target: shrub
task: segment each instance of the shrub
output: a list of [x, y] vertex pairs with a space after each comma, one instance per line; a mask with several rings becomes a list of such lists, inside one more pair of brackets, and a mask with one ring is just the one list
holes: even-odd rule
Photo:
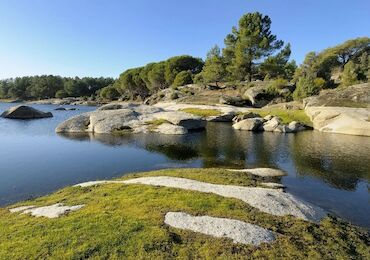
[[323, 88], [326, 82], [325, 79], [324, 79], [320, 77], [316, 78], [315, 77], [314, 82], [313, 80], [315, 86], [321, 89]]
[[112, 86], [110, 86], [103, 88], [100, 92], [100, 97], [105, 98], [103, 99], [113, 100], [119, 98], [120, 95], [116, 88]]
[[355, 84], [358, 83], [357, 76], [358, 78], [358, 75], [356, 71], [356, 67], [354, 63], [355, 62], [349, 61], [344, 67], [343, 74], [342, 72], [341, 79], [341, 86], [346, 87], [346, 86], [350, 86]]
[[66, 91], [64, 90], [58, 90], [55, 95], [56, 98], [66, 98], [68, 95]]
[[177, 74], [173, 83], [174, 86], [182, 86], [184, 85], [193, 83], [192, 77], [192, 73], [189, 71], [183, 71]]
[[319, 94], [319, 92], [321, 88], [315, 85], [314, 79], [313, 79], [309, 77], [302, 77], [298, 79], [297, 86], [293, 94], [293, 98], [296, 100], [299, 100], [310, 96]]
[[282, 78], [278, 78], [278, 79], [272, 81], [270, 85], [271, 86], [277, 89], [281, 89], [285, 88], [288, 84], [288, 81], [287, 80]]

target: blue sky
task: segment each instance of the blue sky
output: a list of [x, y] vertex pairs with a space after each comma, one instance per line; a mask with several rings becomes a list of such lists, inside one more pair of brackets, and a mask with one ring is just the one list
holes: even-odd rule
[[163, 60], [171, 56], [187, 54], [204, 58], [208, 50], [216, 44], [222, 46], [224, 37], [238, 21], [244, 13], [258, 11], [271, 17], [272, 21], [272, 31], [281, 39], [292, 44], [292, 58], [300, 63], [307, 52], [321, 49], [338, 44], [348, 39], [363, 36], [370, 36], [370, 0], [364, 0], [192, 0], [121, 0], [0, 0], [0, 78], [29, 75], [52, 74], [66, 76], [108, 76], [117, 77], [124, 69], [143, 65], [149, 62]]

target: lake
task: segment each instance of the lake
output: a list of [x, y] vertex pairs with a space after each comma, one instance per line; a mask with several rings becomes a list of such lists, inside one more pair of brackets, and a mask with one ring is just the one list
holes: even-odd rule
[[[39, 110], [52, 112], [55, 117], [35, 120], [13, 120], [0, 118], [0, 207], [19, 201], [47, 194], [63, 187], [90, 180], [114, 178], [132, 172], [177, 167], [214, 167], [237, 168], [270, 167], [279, 168], [287, 172], [288, 176], [282, 178], [282, 183], [287, 186], [287, 191], [325, 209], [333, 214], [359, 226], [370, 228], [369, 182], [370, 178], [370, 137], [364, 137], [322, 133], [315, 131], [308, 131], [295, 134], [267, 133], [254, 133], [246, 131], [234, 131], [229, 123], [209, 123], [206, 130], [182, 136], [175, 136], [155, 134], [128, 134], [123, 136], [109, 135], [59, 135], [54, 132], [55, 127], [61, 122], [75, 115], [96, 109], [95, 107], [75, 106], [76, 111], [53, 111], [58, 106], [50, 105], [31, 105]], [[16, 104], [0, 103], [0, 113]], [[73, 106], [62, 106], [67, 108]]]

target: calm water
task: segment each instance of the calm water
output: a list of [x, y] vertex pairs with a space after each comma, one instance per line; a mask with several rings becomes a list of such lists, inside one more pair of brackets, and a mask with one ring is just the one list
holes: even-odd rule
[[[289, 175], [282, 180], [287, 187], [287, 191], [324, 208], [330, 212], [355, 224], [370, 228], [369, 182], [370, 178], [370, 138], [351, 136], [327, 134], [311, 131], [295, 134], [265, 133], [256, 134], [246, 131], [234, 131], [230, 124], [220, 123], [209, 124], [206, 131], [182, 136], [167, 136], [156, 134], [143, 134], [122, 136], [100, 135], [83, 135], [63, 136], [55, 134], [54, 130], [57, 124], [74, 115], [96, 109], [92, 107], [79, 106], [79, 111], [54, 111], [55, 105], [34, 105], [34, 107], [54, 114], [54, 118], [26, 121], [12, 120], [0, 118], [0, 206], [49, 193], [65, 186], [89, 180], [112, 178], [130, 172], [175, 167], [232, 167], [236, 168], [253, 167], [275, 167], [285, 170]], [[15, 104], [0, 103], [0, 112]]]

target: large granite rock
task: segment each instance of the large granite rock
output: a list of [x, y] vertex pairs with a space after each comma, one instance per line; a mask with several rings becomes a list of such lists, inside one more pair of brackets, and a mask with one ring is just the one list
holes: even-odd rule
[[351, 135], [370, 136], [370, 108], [361, 108], [339, 107], [306, 107], [305, 111], [310, 118], [313, 123], [314, 129], [324, 132], [346, 134]]
[[306, 98], [303, 103], [305, 107], [317, 107], [321, 106], [336, 107], [359, 107], [370, 108], [370, 83], [362, 83], [364, 84], [359, 84], [351, 86], [344, 88], [339, 88], [328, 90], [321, 91], [319, 95]]
[[262, 118], [248, 118], [234, 124], [233, 127], [234, 129], [238, 130], [242, 130], [255, 131], [259, 130], [264, 121], [263, 120]]
[[63, 133], [96, 133], [100, 134], [111, 133], [119, 133], [128, 131], [133, 133], [148, 132], [157, 132], [165, 134], [185, 134], [190, 130], [204, 129], [206, 125], [206, 121], [200, 117], [179, 111], [167, 111], [161, 108], [144, 105], [129, 103], [117, 103], [104, 106], [93, 112], [86, 113], [72, 118], [62, 123], [56, 128], [56, 132]]
[[46, 118], [53, 117], [53, 116], [51, 112], [43, 112], [28, 106], [21, 105], [19, 106], [13, 107], [7, 110], [1, 114], [1, 117], [12, 119], [31, 119]]
[[230, 96], [224, 95], [220, 97], [219, 102], [220, 103], [222, 104], [234, 106], [241, 107], [252, 106], [251, 101], [238, 96]]
[[263, 85], [260, 86], [256, 86], [248, 88], [245, 92], [243, 96], [244, 97], [248, 99], [250, 99], [249, 100], [253, 106], [257, 107], [261, 107], [269, 103], [265, 99], [265, 86]]

